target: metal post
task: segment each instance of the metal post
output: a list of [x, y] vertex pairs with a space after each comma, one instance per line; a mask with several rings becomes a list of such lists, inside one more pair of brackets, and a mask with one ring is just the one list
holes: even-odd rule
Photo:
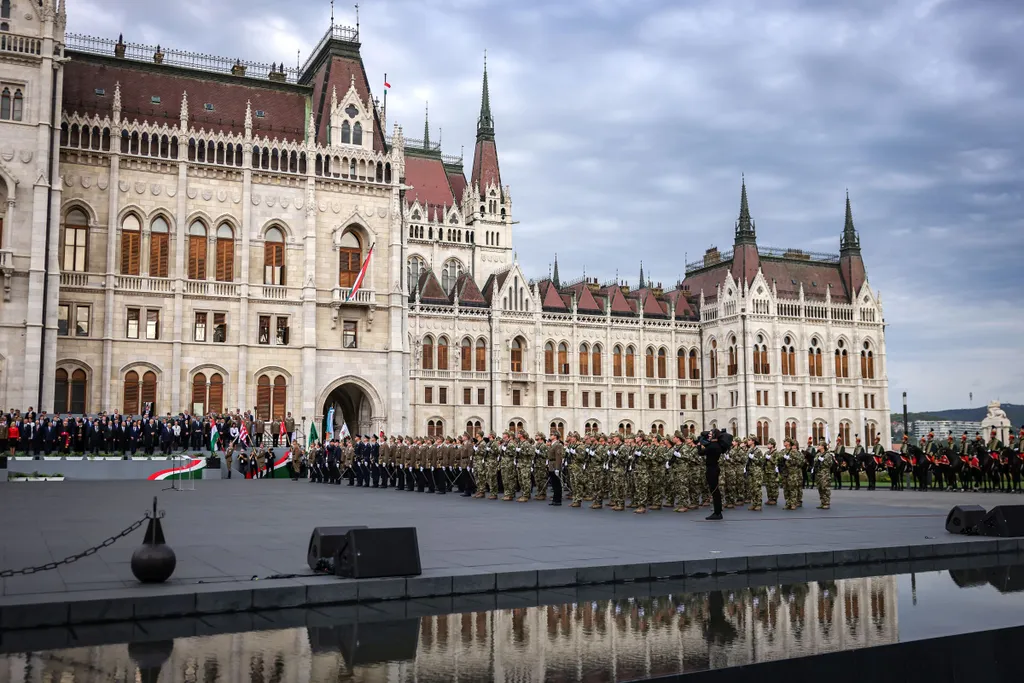
[[908, 418], [907, 397], [907, 391], [902, 392], [903, 404], [903, 418], [904, 434], [909, 438]]

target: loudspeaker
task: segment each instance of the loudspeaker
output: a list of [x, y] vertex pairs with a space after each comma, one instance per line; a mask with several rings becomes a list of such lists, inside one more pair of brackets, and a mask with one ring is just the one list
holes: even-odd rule
[[961, 505], [953, 508], [947, 516], [945, 527], [948, 532], [962, 534], [975, 533], [974, 528], [985, 516], [986, 512], [985, 508], [979, 505]]
[[339, 549], [345, 542], [348, 532], [353, 529], [365, 529], [365, 526], [335, 526], [331, 527], [316, 527], [313, 531], [309, 543], [307, 553], [307, 561], [309, 568], [315, 571], [321, 559], [333, 559]]
[[412, 576], [421, 574], [421, 567], [416, 530], [415, 526], [402, 528], [358, 528], [349, 530], [346, 540], [339, 549], [335, 557], [334, 569], [336, 575], [348, 578], [371, 578], [401, 576]]
[[1024, 592], [1024, 568], [1018, 565], [1009, 565], [989, 569], [985, 571], [988, 576], [988, 582], [1001, 593], [1009, 593]]
[[312, 652], [319, 653], [340, 652], [350, 670], [356, 667], [388, 662], [411, 661], [416, 659], [419, 636], [420, 619], [404, 619], [402, 620], [347, 624], [331, 627], [308, 627], [308, 634]]
[[1007, 537], [1024, 537], [1024, 505], [1002, 505], [994, 508], [978, 522], [978, 531], [984, 536]]

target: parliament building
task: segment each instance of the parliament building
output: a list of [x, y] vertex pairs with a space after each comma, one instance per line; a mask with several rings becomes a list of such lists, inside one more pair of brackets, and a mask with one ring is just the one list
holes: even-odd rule
[[157, 414], [255, 409], [266, 417], [321, 421], [330, 409], [354, 433], [441, 435], [520, 428], [530, 431], [667, 432], [717, 427], [774, 438], [820, 435], [889, 439], [885, 333], [881, 301], [867, 279], [848, 198], [844, 226], [837, 201], [837, 255], [760, 246], [743, 184], [731, 249], [709, 249], [675, 285], [560, 278], [557, 269], [540, 280], [523, 272], [515, 256], [512, 194], [501, 176], [486, 68], [477, 125], [472, 164], [443, 152], [425, 124], [421, 140], [408, 137], [373, 94], [360, 54], [359, 29], [331, 25], [302, 67], [292, 68], [66, 33], [65, 0], [0, 0], [0, 375], [2, 407], [77, 413], [138, 413], [150, 404]]

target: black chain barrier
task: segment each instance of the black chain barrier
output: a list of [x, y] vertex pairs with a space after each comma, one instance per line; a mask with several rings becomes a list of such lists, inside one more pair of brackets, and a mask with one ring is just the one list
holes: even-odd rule
[[40, 572], [52, 570], [64, 565], [70, 564], [96, 553], [102, 549], [108, 547], [138, 529], [149, 520], [149, 512], [145, 516], [117, 534], [108, 538], [101, 543], [82, 552], [67, 557], [62, 560], [49, 562], [45, 564], [16, 570], [0, 570], [0, 579], [21, 575], [29, 575]]

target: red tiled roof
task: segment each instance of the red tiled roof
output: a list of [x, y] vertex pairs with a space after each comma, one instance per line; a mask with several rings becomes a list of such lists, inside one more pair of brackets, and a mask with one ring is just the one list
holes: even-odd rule
[[[71, 53], [71, 61], [65, 65], [63, 96], [64, 112], [99, 116], [112, 115], [113, 97], [116, 83], [121, 83], [122, 120], [174, 125], [179, 121], [182, 94], [187, 92], [190, 125], [197, 129], [244, 135], [246, 102], [251, 101], [254, 134], [291, 141], [303, 139], [308, 88], [191, 70], [174, 67], [113, 59], [79, 53]], [[214, 111], [204, 111], [205, 103], [214, 105]], [[266, 114], [260, 119], [254, 115], [260, 109]], [[96, 89], [103, 89], [106, 93], [101, 96], [95, 94]], [[161, 98], [159, 103], [152, 103], [153, 96]]]
[[582, 283], [573, 288], [577, 293], [577, 308], [579, 311], [594, 312], [603, 312], [603, 307], [598, 303], [588, 287]]
[[543, 280], [538, 286], [541, 298], [542, 306], [544, 310], [550, 310], [562, 312], [568, 311], [568, 307], [559, 294], [558, 290], [554, 286], [552, 282], [548, 280]]
[[471, 181], [478, 185], [482, 197], [490, 183], [496, 184], [501, 193], [501, 185], [498, 159], [495, 142], [491, 140], [483, 139], [476, 143]]
[[643, 302], [644, 317], [653, 317], [662, 316], [667, 317], [667, 307], [656, 297], [650, 289], [639, 290], [637, 299]]
[[680, 289], [675, 289], [665, 294], [665, 298], [673, 304], [675, 308], [675, 315], [677, 319], [692, 317], [695, 315], [694, 311], [686, 297], [684, 291]]
[[419, 297], [421, 302], [428, 303], [448, 303], [448, 298], [433, 272], [434, 271], [428, 270], [421, 274], [419, 282]]
[[468, 183], [462, 172], [451, 171], [447, 171], [447, 176], [450, 188], [456, 204], [461, 203], [464, 191]]
[[837, 301], [849, 301], [849, 296], [846, 291], [838, 266], [831, 264], [766, 259], [760, 264], [765, 277], [770, 286], [774, 279], [780, 298], [797, 299], [802, 282], [806, 299], [823, 300], [831, 284], [831, 298]]
[[469, 273], [463, 273], [457, 280], [450, 299], [454, 302], [454, 294], [458, 291], [459, 301], [460, 305], [477, 306], [487, 306], [488, 302], [483, 296], [474, 279]]
[[744, 243], [738, 245], [734, 248], [734, 252], [731, 271], [732, 269], [733, 278], [738, 282], [744, 282], [749, 285], [756, 276], [759, 266], [759, 255], [755, 244]]
[[426, 208], [429, 216], [432, 209], [452, 206], [456, 203], [453, 197], [447, 174], [440, 159], [432, 159], [414, 156], [406, 156], [406, 184], [414, 188], [406, 192], [406, 200], [410, 205], [417, 200]]
[[612, 314], [630, 314], [635, 313], [635, 310], [622, 293], [618, 286], [612, 285], [603, 289], [602, 293], [611, 300], [611, 310]]
[[488, 278], [482, 291], [485, 298], [489, 303], [492, 301], [495, 291], [501, 289], [508, 276], [510, 269], [497, 273], [491, 274]]

